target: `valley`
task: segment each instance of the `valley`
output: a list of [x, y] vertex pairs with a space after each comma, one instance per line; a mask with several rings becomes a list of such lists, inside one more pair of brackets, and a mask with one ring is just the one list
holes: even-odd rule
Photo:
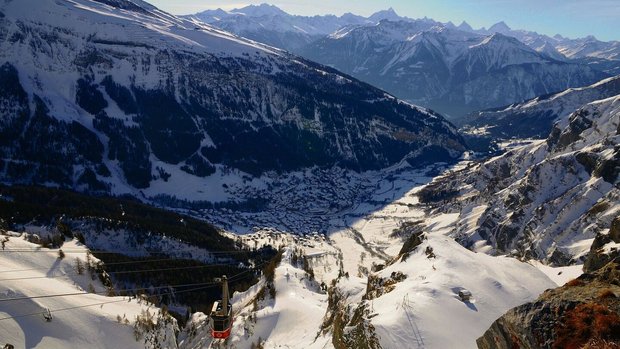
[[[364, 336], [372, 334], [382, 348], [391, 347], [402, 341], [413, 341], [420, 348], [461, 344], [475, 348], [475, 340], [493, 321], [512, 306], [534, 298], [541, 290], [559, 285], [581, 273], [581, 266], [551, 268], [532, 261], [530, 265], [511, 258], [504, 258], [497, 270], [481, 279], [471, 278], [471, 269], [489, 270], [498, 263], [497, 258], [468, 250], [454, 241], [449, 233], [458, 226], [457, 213], [441, 213], [420, 202], [417, 194], [429, 184], [470, 167], [479, 160], [465, 158], [456, 164], [436, 164], [423, 169], [414, 169], [405, 162], [385, 170], [358, 174], [340, 169], [324, 170], [314, 169], [269, 179], [270, 190], [263, 208], [252, 212], [229, 208], [215, 209], [176, 209], [181, 212], [212, 222], [225, 230], [225, 235], [242, 241], [248, 247], [274, 246], [283, 251], [282, 261], [275, 270], [274, 279], [275, 299], [266, 296], [255, 302], [267, 282], [263, 279], [246, 291], [233, 294], [233, 305], [236, 315], [232, 336], [227, 345], [232, 348], [250, 348], [261, 341], [275, 347], [279, 345], [319, 348], [335, 345], [331, 334], [339, 325], [325, 323], [331, 312], [341, 311], [346, 318], [347, 309], [365, 309], [369, 327], [363, 327]], [[178, 348], [196, 348], [209, 345], [211, 340], [199, 312], [192, 317], [197, 329], [192, 335], [181, 328]], [[119, 235], [101, 232], [98, 235], [86, 234], [87, 244], [93, 249], [123, 252], [131, 248]], [[187, 255], [201, 260], [199, 250], [189, 246], [162, 244], [152, 240], [147, 255], [153, 251], [175, 249], [171, 256]], [[249, 186], [231, 185], [226, 189], [235, 194], [261, 195], [260, 186], [254, 182]], [[380, 283], [370, 287], [371, 280], [391, 279], [395, 272], [406, 276], [396, 282], [394, 291], [384, 291]], [[410, 258], [404, 263], [403, 246], [415, 233], [424, 236], [422, 245], [404, 253]], [[456, 295], [460, 288], [470, 290], [476, 298], [470, 303], [461, 302]], [[448, 343], [440, 323], [459, 331]], [[327, 299], [340, 293], [337, 309]], [[467, 217], [474, 227], [479, 215]], [[325, 205], [326, 202], [342, 202], [341, 206]], [[16, 246], [13, 236], [6, 246]], [[346, 334], [341, 341], [355, 340]], [[395, 311], [388, 310], [396, 299]], [[107, 309], [113, 319], [115, 309]], [[306, 185], [312, 185], [315, 190], [307, 190]], [[521, 268], [517, 276], [511, 271]], [[430, 258], [427, 245], [433, 250]]]
[[176, 16], [142, 0], [0, 0], [0, 333], [5, 349], [124, 348], [167, 349], [351, 348], [360, 349], [417, 348], [617, 348], [620, 339], [620, 41], [600, 41], [594, 37], [572, 38], [513, 29], [501, 20], [488, 28], [398, 15], [392, 7], [369, 15], [294, 15], [268, 4]]
[[[275, 274], [276, 299], [266, 299], [257, 312], [255, 306], [245, 304], [259, 291], [253, 290], [235, 296], [233, 306], [239, 308], [239, 321], [232, 330], [237, 333], [228, 341], [231, 347], [248, 349], [250, 344], [265, 341], [270, 346], [284, 345], [322, 348], [335, 339], [328, 337], [325, 325], [326, 317], [338, 309], [332, 309], [323, 285], [331, 285], [329, 296], [340, 293], [339, 310], [364, 308], [364, 318], [373, 329], [365, 328], [359, 335], [376, 337], [377, 345], [384, 348], [394, 347], [403, 342], [414, 343], [414, 348], [437, 347], [474, 347], [478, 334], [509, 308], [535, 296], [544, 289], [555, 287], [581, 274], [581, 265], [549, 268], [532, 260], [529, 264], [510, 258], [501, 258], [471, 251], [453, 241], [449, 234], [458, 224], [458, 213], [437, 213], [419, 201], [417, 193], [438, 176], [443, 177], [472, 165], [472, 160], [465, 160], [455, 165], [416, 170], [403, 166], [387, 170], [373, 181], [376, 185], [366, 191], [351, 208], [323, 214], [276, 210], [279, 214], [264, 212], [247, 215], [234, 212], [224, 225], [237, 228], [245, 244], [279, 246], [284, 249], [283, 259]], [[423, 233], [425, 241], [411, 256], [405, 264], [401, 248], [412, 235]], [[396, 272], [406, 276], [393, 283], [393, 291], [384, 291], [382, 284], [372, 280], [393, 277]], [[464, 303], [457, 299], [459, 289], [469, 289], [476, 297], [475, 302]], [[318, 221], [324, 231], [312, 230], [304, 221]], [[309, 268], [292, 261], [300, 253], [307, 261]], [[479, 214], [468, 218], [472, 227], [478, 224]], [[456, 332], [447, 340], [444, 330], [450, 328]], [[471, 270], [486, 270], [480, 277]], [[314, 195], [303, 192], [308, 200], [314, 200]], [[343, 341], [353, 341], [352, 337], [345, 335]], [[294, 190], [285, 191], [292, 199]], [[432, 251], [432, 258], [427, 254], [429, 246]], [[293, 305], [300, 301], [304, 306]], [[409, 226], [414, 230], [402, 229]]]

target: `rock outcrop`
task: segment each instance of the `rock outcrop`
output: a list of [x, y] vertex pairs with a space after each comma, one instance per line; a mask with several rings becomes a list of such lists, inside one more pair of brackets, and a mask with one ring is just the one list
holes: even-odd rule
[[620, 341], [620, 257], [595, 272], [585, 274], [561, 287], [546, 291], [534, 302], [525, 304], [512, 309], [493, 323], [491, 327], [477, 341], [478, 347], [484, 349], [521, 348], [617, 348]]
[[612, 260], [620, 258], [620, 216], [614, 219], [607, 234], [599, 233], [595, 238], [592, 244], [590, 251], [584, 264], [584, 272], [590, 272], [595, 271], [608, 263]]

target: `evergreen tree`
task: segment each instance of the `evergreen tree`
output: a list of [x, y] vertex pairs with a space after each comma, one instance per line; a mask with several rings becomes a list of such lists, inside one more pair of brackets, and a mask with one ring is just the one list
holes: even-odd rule
[[84, 264], [80, 259], [76, 257], [75, 262], [75, 270], [78, 275], [83, 275], [85, 270], [85, 268]]

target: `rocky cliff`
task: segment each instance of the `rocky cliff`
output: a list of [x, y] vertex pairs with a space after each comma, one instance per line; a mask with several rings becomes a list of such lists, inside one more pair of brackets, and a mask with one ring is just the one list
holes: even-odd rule
[[477, 341], [478, 347], [482, 349], [525, 348], [529, 349], [540, 348], [617, 348], [620, 344], [620, 259], [616, 259], [594, 273], [587, 273], [559, 288], [545, 291], [535, 302], [525, 304], [514, 308], [498, 319]]

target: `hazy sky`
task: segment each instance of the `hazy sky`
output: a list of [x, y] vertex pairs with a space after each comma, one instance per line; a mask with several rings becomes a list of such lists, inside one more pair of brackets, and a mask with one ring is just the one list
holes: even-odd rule
[[550, 35], [558, 33], [572, 38], [585, 36], [591, 34], [602, 40], [620, 40], [620, 0], [394, 0], [390, 1], [374, 0], [233, 0], [229, 1], [219, 0], [146, 0], [162, 9], [175, 14], [189, 14], [208, 9], [222, 8], [227, 10], [265, 2], [276, 5], [289, 13], [302, 15], [333, 14], [339, 15], [349, 12], [366, 16], [377, 11], [391, 7], [400, 15], [414, 18], [429, 17], [442, 22], [451, 21], [457, 25], [464, 19], [475, 28], [489, 26], [502, 20], [514, 29], [527, 29]]

